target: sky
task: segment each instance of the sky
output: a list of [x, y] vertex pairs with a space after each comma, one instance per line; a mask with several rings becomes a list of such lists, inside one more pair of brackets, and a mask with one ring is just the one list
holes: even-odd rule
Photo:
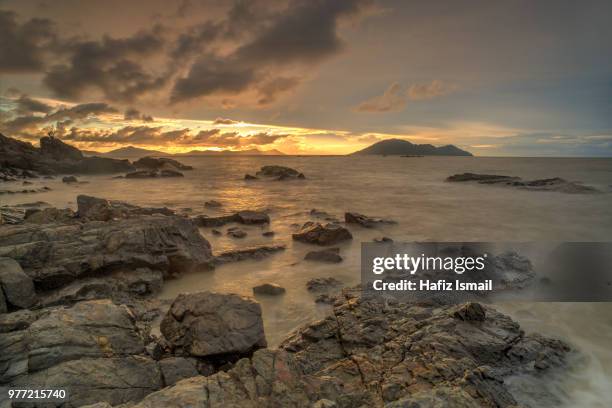
[[393, 0], [0, 0], [0, 133], [36, 143], [40, 137], [49, 133], [83, 149], [105, 151], [129, 145], [166, 151], [276, 149], [287, 154], [347, 154], [384, 139], [399, 138], [416, 143], [453, 144], [480, 156], [612, 156], [612, 2], [605, 0], [566, 1], [562, 0], [450, 0], [428, 1]]

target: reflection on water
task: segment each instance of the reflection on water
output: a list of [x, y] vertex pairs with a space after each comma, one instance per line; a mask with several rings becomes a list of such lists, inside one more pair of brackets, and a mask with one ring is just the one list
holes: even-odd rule
[[[249, 236], [242, 240], [213, 236], [208, 229], [201, 230], [217, 252], [241, 246], [280, 243], [287, 244], [287, 250], [263, 261], [228, 264], [212, 272], [195, 273], [167, 283], [161, 296], [171, 298], [183, 291], [211, 290], [252, 295], [252, 286], [264, 282], [275, 282], [287, 288], [286, 295], [274, 298], [260, 298], [264, 312], [265, 328], [270, 345], [274, 346], [292, 329], [327, 312], [327, 307], [313, 304], [314, 297], [304, 289], [306, 281], [313, 277], [334, 276], [349, 285], [357, 283], [359, 278], [360, 243], [385, 235], [399, 241], [609, 241], [612, 228], [612, 160], [606, 159], [337, 157], [203, 157], [180, 159], [196, 168], [179, 179], [125, 180], [105, 176], [79, 177], [85, 184], [66, 185], [57, 180], [35, 182], [51, 186], [53, 191], [41, 194], [0, 196], [3, 204], [42, 200], [57, 206], [75, 206], [76, 194], [88, 194], [150, 206], [168, 206], [187, 213], [216, 215], [243, 209], [267, 209], [273, 221], [269, 227], [244, 227]], [[609, 304], [544, 304], [514, 305], [504, 304], [501, 308], [520, 321], [527, 330], [536, 330], [565, 339], [582, 350], [588, 358], [583, 369], [575, 369], [560, 382], [568, 406], [610, 406], [612, 383], [611, 369], [612, 311]], [[351, 228], [355, 240], [341, 245], [342, 264], [329, 265], [303, 261], [304, 254], [314, 248], [292, 241], [290, 236], [297, 226], [310, 219], [308, 213], [313, 207], [340, 217], [348, 210], [397, 220], [399, 224], [373, 229]], [[500, 187], [443, 182], [448, 175], [463, 172], [473, 172], [514, 175], [529, 179], [555, 177], [584, 182], [608, 193], [598, 195], [574, 195], [545, 192], [530, 192]], [[308, 179], [281, 182], [243, 181], [244, 173], [252, 173], [265, 164], [278, 164], [298, 168]], [[206, 209], [203, 202], [214, 199], [224, 204], [221, 209]], [[261, 233], [268, 229], [276, 231], [274, 238], [263, 237]]]

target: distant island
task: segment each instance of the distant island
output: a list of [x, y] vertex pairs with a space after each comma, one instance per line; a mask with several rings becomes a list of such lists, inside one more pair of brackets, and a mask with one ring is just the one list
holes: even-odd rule
[[472, 154], [453, 145], [448, 145], [437, 147], [430, 144], [414, 144], [408, 141], [399, 139], [388, 139], [376, 143], [364, 149], [355, 152], [350, 155], [391, 155], [414, 156], [473, 156]]
[[283, 155], [285, 154], [275, 149], [265, 151], [257, 149], [251, 149], [239, 151], [223, 150], [214, 151], [210, 150], [205, 151], [199, 150], [194, 150], [183, 153], [175, 153], [175, 154], [154, 150], [145, 149], [132, 146], [128, 146], [105, 152], [99, 152], [87, 150], [81, 151], [88, 156], [97, 156], [115, 158], [140, 158], [148, 156], [157, 157], [180, 156], [213, 156], [236, 155], [246, 156], [251, 155]]

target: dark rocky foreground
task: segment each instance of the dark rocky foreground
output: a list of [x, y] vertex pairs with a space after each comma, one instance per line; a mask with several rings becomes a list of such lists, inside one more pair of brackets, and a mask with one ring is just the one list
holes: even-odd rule
[[452, 182], [474, 182], [479, 184], [504, 186], [533, 191], [548, 191], [575, 194], [584, 194], [598, 193], [602, 192], [593, 187], [570, 181], [557, 177], [544, 179], [528, 180], [524, 180], [519, 177], [489, 174], [463, 173], [450, 176], [445, 181]]
[[[88, 196], [77, 197], [78, 211], [41, 206], [29, 209], [14, 225], [0, 225], [0, 406], [7, 406], [4, 388], [67, 388], [71, 400], [61, 406], [184, 407], [519, 407], [520, 397], [504, 380], [515, 375], [540, 377], [564, 365], [570, 348], [559, 340], [525, 334], [513, 320], [478, 302], [459, 305], [409, 304], [369, 299], [353, 289], [319, 300], [334, 305], [327, 318], [311, 323], [288, 335], [278, 349], [267, 349], [261, 307], [254, 299], [237, 295], [206, 292], [181, 295], [171, 302], [154, 299], [164, 281], [186, 272], [205, 273], [216, 265], [246, 259], [260, 259], [283, 249], [283, 245], [248, 248], [214, 255], [208, 241], [198, 232], [197, 224], [220, 223], [269, 223], [268, 215], [254, 212], [239, 213], [219, 220], [183, 217], [166, 208], [144, 208]], [[309, 223], [293, 238], [308, 243], [327, 245], [350, 238], [350, 232], [341, 225]], [[332, 287], [339, 289], [340, 282], [330, 277], [309, 281], [309, 290], [321, 294]], [[254, 291], [263, 295], [280, 294], [285, 290], [270, 284]], [[338, 256], [337, 248], [330, 248], [319, 252]]]

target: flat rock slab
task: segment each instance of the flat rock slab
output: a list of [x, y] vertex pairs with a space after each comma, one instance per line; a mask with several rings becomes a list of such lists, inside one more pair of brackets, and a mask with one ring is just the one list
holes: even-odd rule
[[342, 226], [334, 223], [330, 223], [323, 225], [319, 223], [311, 222], [306, 222], [297, 233], [292, 234], [292, 238], [297, 241], [307, 243], [324, 246], [327, 245], [334, 245], [344, 241], [352, 239], [352, 235], [349, 230]]
[[390, 224], [396, 224], [396, 221], [386, 219], [370, 217], [359, 213], [351, 212], [345, 212], [345, 222], [348, 224], [357, 224], [362, 226], [366, 228], [374, 228], [381, 225]]
[[261, 307], [255, 300], [234, 294], [222, 294], [210, 292], [200, 292], [191, 294], [181, 294], [175, 299], [161, 324], [161, 332], [169, 343], [174, 349], [180, 349], [192, 356], [203, 357], [228, 354], [243, 355], [266, 346], [266, 341], [263, 326]]
[[479, 184], [499, 185], [534, 191], [545, 191], [558, 192], [572, 194], [581, 194], [600, 193], [601, 191], [593, 187], [585, 185], [579, 182], [573, 182], [558, 177], [542, 179], [528, 180], [524, 180], [519, 177], [500, 175], [470, 173], [465, 173], [449, 176], [445, 181], [454, 182], [475, 182]]

